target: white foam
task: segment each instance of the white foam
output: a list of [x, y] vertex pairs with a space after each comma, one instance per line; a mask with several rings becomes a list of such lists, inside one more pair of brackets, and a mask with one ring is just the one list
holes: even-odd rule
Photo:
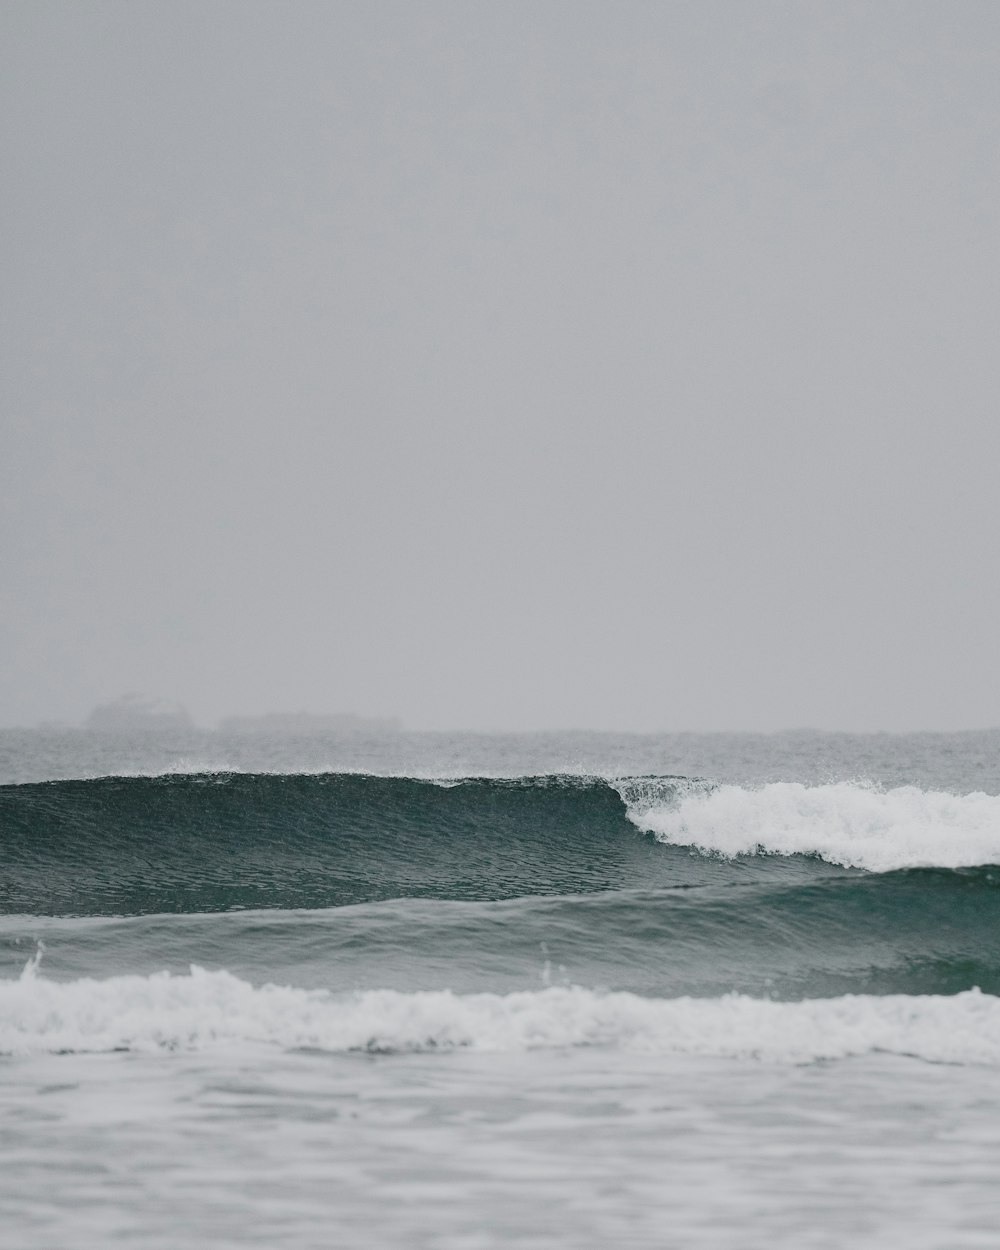
[[735, 786], [681, 788], [675, 800], [656, 804], [629, 804], [629, 814], [634, 823], [666, 843], [687, 845], [728, 856], [758, 853], [819, 855], [830, 862], [877, 871], [923, 866], [962, 867], [1000, 863], [1000, 796], [975, 793], [960, 796], [908, 786], [891, 789], [846, 782], [810, 786], [780, 781], [751, 789]]
[[889, 1052], [938, 1061], [1000, 1065], [1000, 999], [972, 991], [953, 996], [860, 996], [782, 1003], [734, 995], [713, 999], [650, 999], [627, 993], [599, 993], [585, 989], [556, 987], [505, 995], [426, 992], [369, 991], [348, 996], [270, 985], [257, 988], [225, 971], [208, 972], [193, 965], [188, 975], [160, 974], [58, 983], [41, 978], [31, 965], [18, 980], [0, 981], [0, 1053], [19, 1055], [66, 1052], [151, 1051], [254, 1044], [333, 1051], [405, 1051], [462, 1048], [491, 1051], [580, 1046], [600, 1046], [642, 1052], [760, 1058], [788, 1063]]

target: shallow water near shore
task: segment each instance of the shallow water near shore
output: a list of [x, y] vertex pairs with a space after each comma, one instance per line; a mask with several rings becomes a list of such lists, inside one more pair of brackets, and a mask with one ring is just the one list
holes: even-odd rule
[[993, 1246], [996, 1236], [995, 1158], [1000, 1142], [1000, 1078], [994, 1069], [931, 1064], [893, 1055], [794, 1066], [741, 1060], [611, 1054], [600, 1049], [510, 1054], [352, 1056], [245, 1049], [226, 1053], [69, 1055], [6, 1061], [0, 1072], [0, 1105], [4, 1119], [4, 1224], [22, 1246], [174, 1245], [261, 1246], [659, 1246]]

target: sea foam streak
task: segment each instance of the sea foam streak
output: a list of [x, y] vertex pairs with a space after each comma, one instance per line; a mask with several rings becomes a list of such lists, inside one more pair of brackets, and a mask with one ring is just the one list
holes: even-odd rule
[[623, 793], [633, 823], [665, 843], [692, 846], [729, 857], [761, 852], [781, 855], [812, 854], [834, 863], [881, 872], [914, 867], [958, 868], [1000, 863], [1000, 796], [975, 793], [960, 796], [908, 786], [885, 790], [847, 782], [811, 786], [780, 781], [751, 789], [732, 785], [681, 787], [675, 799], [664, 803], [634, 802], [626, 789]]
[[632, 994], [557, 987], [505, 995], [373, 990], [346, 996], [271, 985], [257, 988], [227, 972], [192, 967], [189, 975], [128, 976], [58, 983], [37, 976], [31, 964], [18, 980], [0, 982], [0, 1054], [21, 1055], [61, 1052], [151, 1051], [248, 1044], [333, 1051], [418, 1051], [461, 1048], [495, 1051], [594, 1045], [650, 1053], [751, 1057], [782, 1062], [802, 1062], [888, 1052], [936, 1061], [1000, 1064], [1000, 999], [973, 990], [953, 996], [854, 996], [779, 1003], [736, 995], [713, 999], [649, 999]]

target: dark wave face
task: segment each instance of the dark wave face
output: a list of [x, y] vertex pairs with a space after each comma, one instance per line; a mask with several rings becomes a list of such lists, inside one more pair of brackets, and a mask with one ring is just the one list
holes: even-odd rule
[[[434, 781], [346, 774], [303, 776], [226, 774], [96, 779], [0, 787], [0, 908], [0, 961], [4, 976], [16, 975], [36, 939], [44, 942], [47, 975], [80, 978], [93, 970], [150, 973], [195, 962], [249, 977], [334, 989], [436, 989], [503, 992], [554, 982], [662, 996], [744, 993], [794, 998], [853, 993], [954, 993], [973, 987], [1000, 993], [1000, 874], [988, 865], [905, 867], [869, 873], [815, 855], [768, 853], [760, 806], [767, 801], [786, 823], [789, 803], [823, 825], [811, 842], [847, 845], [858, 831], [843, 824], [846, 798], [838, 792], [824, 808], [818, 791], [745, 792], [758, 850], [725, 857], [679, 841], [689, 827], [724, 841], [740, 817], [740, 797], [676, 778], [634, 778], [618, 782], [576, 777]], [[920, 792], [894, 791], [874, 810], [903, 813], [888, 834], [905, 847], [926, 837], [915, 816]], [[961, 845], [990, 845], [992, 809], [970, 804]], [[871, 816], [865, 806], [865, 855], [875, 856]], [[796, 845], [810, 846], [810, 830], [796, 828]], [[941, 852], [954, 857], [955, 838]]]
[[[405, 897], [484, 900], [743, 879], [756, 868], [752, 859], [727, 861], [660, 844], [629, 821], [624, 800], [606, 781], [587, 778], [470, 779], [455, 783], [349, 774], [285, 775], [217, 775], [108, 778], [0, 787], [0, 826], [4, 845], [0, 901], [3, 911], [59, 915], [105, 915], [226, 910], [232, 908], [321, 908]], [[657, 779], [658, 793], [671, 794], [671, 779]]]

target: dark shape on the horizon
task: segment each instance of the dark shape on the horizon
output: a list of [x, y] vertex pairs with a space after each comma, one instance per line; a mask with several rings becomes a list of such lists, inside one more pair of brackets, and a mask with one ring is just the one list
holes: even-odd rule
[[178, 703], [131, 692], [112, 702], [95, 707], [85, 722], [85, 729], [106, 732], [122, 732], [176, 730], [189, 730], [193, 728], [193, 722], [188, 712]]
[[245, 734], [261, 733], [287, 735], [350, 734], [375, 734], [399, 732], [402, 726], [397, 718], [371, 718], [350, 713], [334, 714], [317, 714], [301, 711], [292, 713], [273, 712], [258, 716], [231, 716], [220, 721], [219, 729], [220, 733]]

